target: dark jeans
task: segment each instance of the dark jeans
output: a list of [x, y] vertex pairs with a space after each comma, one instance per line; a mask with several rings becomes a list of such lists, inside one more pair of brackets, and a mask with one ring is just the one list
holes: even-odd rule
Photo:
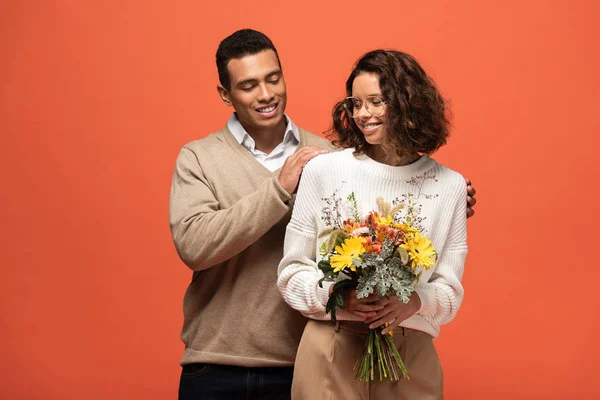
[[293, 375], [293, 367], [250, 368], [246, 367], [198, 363], [183, 366], [179, 389], [179, 400], [202, 400], [224, 399], [289, 400], [291, 396], [291, 387]]

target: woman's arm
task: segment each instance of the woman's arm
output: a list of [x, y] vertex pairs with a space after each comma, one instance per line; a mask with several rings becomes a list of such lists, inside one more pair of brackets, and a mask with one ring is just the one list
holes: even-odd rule
[[325, 312], [325, 306], [328, 299], [330, 282], [323, 282], [323, 288], [318, 286], [318, 282], [323, 276], [316, 263], [316, 244], [318, 232], [318, 217], [321, 205], [320, 200], [319, 174], [313, 162], [306, 164], [300, 181], [291, 219], [287, 227], [285, 236], [283, 257], [278, 269], [278, 278], [277, 285], [285, 301], [293, 308], [304, 313], [310, 313]]
[[383, 299], [379, 302], [384, 308], [374, 316], [366, 320], [372, 330], [373, 329], [386, 323], [390, 324], [383, 330], [384, 334], [397, 327], [404, 321], [417, 313], [432, 325], [438, 327], [449, 322], [455, 317], [464, 297], [464, 290], [461, 282], [463, 275], [465, 259], [467, 254], [466, 213], [467, 204], [464, 200], [466, 190], [465, 183], [453, 191], [451, 221], [448, 235], [442, 252], [439, 256], [430, 279], [426, 282], [418, 282], [415, 286], [415, 291], [411, 296], [409, 302], [405, 304], [394, 295], [387, 299]]

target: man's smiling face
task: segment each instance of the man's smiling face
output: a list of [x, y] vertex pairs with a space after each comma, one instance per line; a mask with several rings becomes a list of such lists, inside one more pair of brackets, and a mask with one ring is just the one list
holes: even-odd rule
[[234, 107], [238, 119], [244, 128], [250, 133], [254, 131], [263, 131], [271, 129], [276, 130], [284, 121], [284, 114], [287, 98], [286, 87], [282, 71], [276, 54], [271, 50], [266, 50], [256, 54], [248, 55], [238, 59], [231, 59], [227, 65], [231, 86], [230, 90], [220, 87], [219, 90], [224, 101]]

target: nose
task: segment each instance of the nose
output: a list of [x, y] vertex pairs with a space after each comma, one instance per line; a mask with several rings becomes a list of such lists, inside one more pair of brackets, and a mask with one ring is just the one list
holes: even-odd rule
[[362, 104], [360, 109], [356, 112], [355, 117], [355, 118], [360, 119], [367, 119], [371, 117], [370, 113], [368, 112], [366, 108], [366, 104]]
[[267, 85], [263, 83], [259, 86], [259, 90], [258, 99], [259, 101], [267, 103], [271, 101], [273, 98], [273, 94], [269, 89]]

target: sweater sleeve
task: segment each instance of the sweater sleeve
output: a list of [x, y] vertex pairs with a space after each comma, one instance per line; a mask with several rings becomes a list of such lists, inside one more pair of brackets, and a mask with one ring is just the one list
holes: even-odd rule
[[289, 203], [292, 197], [280, 184], [276, 177], [265, 180], [256, 191], [238, 200], [233, 206], [223, 209], [211, 189], [213, 185], [206, 177], [196, 153], [184, 146], [177, 159], [171, 188], [170, 209], [170, 225], [173, 239], [180, 258], [194, 271], [206, 269], [233, 257], [241, 252], [257, 240], [286, 215], [290, 208]]
[[450, 227], [444, 248], [439, 256], [430, 279], [426, 282], [416, 284], [415, 289], [421, 300], [421, 307], [419, 314], [433, 326], [439, 326], [449, 323], [456, 315], [464, 297], [464, 291], [461, 281], [463, 276], [464, 266], [467, 254], [466, 209], [466, 185], [463, 180], [461, 185], [452, 195], [452, 200], [453, 209], [448, 210], [451, 216]]
[[287, 227], [284, 244], [284, 255], [278, 269], [278, 288], [284, 299], [291, 307], [305, 314], [324, 313], [329, 294], [329, 288], [333, 283], [324, 281], [322, 288], [318, 286], [318, 281], [323, 277], [323, 273], [318, 269], [316, 262], [316, 244], [318, 232], [318, 225], [317, 220], [320, 207], [319, 187], [317, 179], [318, 174], [314, 169], [314, 164], [310, 163], [304, 168], [297, 195], [291, 220]]

